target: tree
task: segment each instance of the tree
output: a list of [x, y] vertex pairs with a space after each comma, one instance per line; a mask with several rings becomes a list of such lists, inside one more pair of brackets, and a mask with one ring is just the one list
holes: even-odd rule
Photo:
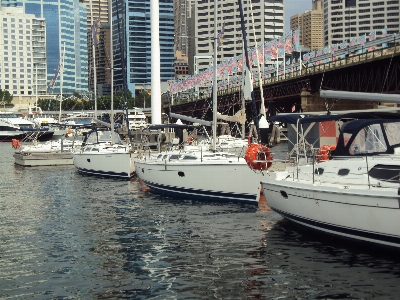
[[0, 88], [0, 102], [4, 102], [6, 104], [11, 104], [11, 103], [13, 99], [13, 97], [7, 90], [3, 91]]

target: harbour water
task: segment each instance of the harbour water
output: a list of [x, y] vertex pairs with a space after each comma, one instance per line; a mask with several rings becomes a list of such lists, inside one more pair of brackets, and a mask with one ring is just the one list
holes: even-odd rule
[[5, 299], [260, 299], [397, 299], [400, 294], [400, 264], [399, 253], [373, 248], [307, 232], [295, 227], [264, 206], [257, 207], [245, 205], [211, 203], [169, 198], [154, 194], [147, 190], [135, 179], [128, 182], [80, 176], [72, 166], [26, 168], [14, 165], [13, 150], [10, 143], [0, 143], [0, 298]]

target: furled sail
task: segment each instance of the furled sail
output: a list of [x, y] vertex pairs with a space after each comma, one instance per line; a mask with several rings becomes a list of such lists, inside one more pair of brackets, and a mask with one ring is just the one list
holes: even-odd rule
[[246, 116], [245, 109], [243, 108], [237, 112], [234, 116], [224, 115], [221, 114], [217, 112], [217, 119], [225, 120], [226, 121], [237, 122], [241, 124], [245, 124], [246, 118]]

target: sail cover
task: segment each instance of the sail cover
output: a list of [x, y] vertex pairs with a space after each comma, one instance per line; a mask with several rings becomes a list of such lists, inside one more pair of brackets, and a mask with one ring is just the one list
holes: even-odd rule
[[221, 114], [217, 112], [217, 119], [225, 120], [226, 121], [237, 122], [241, 124], [245, 124], [246, 118], [246, 116], [245, 109], [243, 108], [237, 112], [234, 116], [224, 115]]

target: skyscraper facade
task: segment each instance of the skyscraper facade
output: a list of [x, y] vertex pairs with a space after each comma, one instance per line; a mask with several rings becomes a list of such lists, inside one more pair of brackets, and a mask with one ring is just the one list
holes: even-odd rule
[[304, 13], [295, 15], [290, 17], [290, 26], [291, 30], [295, 30], [300, 27], [300, 44], [312, 50], [316, 50], [324, 48], [323, 27], [323, 21], [322, 0], [314, 0], [312, 4], [312, 10], [305, 11]]
[[[110, 54], [110, 37], [109, 14], [109, 0], [83, 0], [82, 2], [87, 6], [87, 38], [88, 44], [89, 84], [89, 90], [94, 93], [94, 84], [96, 83], [96, 93], [100, 96], [106, 94], [110, 94]], [[93, 44], [92, 25], [94, 25], [95, 29], [93, 29], [97, 33], [96, 37], [97, 41]], [[96, 80], [95, 80], [94, 76], [96, 73]]]
[[[114, 51], [116, 59], [115, 68], [121, 68], [120, 61], [117, 56], [126, 51], [126, 56], [125, 60], [126, 64], [127, 85], [129, 90], [133, 93], [138, 92], [144, 89], [149, 90], [151, 86], [151, 34], [150, 11], [150, 0], [129, 0], [125, 1], [120, 0], [125, 6], [119, 5], [118, 11], [119, 17], [113, 5], [113, 19], [116, 23], [124, 22], [118, 29], [117, 23], [113, 29]], [[174, 78], [174, 19], [173, 0], [159, 0], [159, 27], [160, 49], [160, 76], [161, 82], [166, 82]], [[122, 74], [117, 72], [115, 80], [116, 84], [120, 84]], [[119, 38], [121, 38], [123, 47], [119, 47]], [[119, 33], [123, 33], [126, 35], [121, 37]]]
[[45, 22], [44, 18], [38, 18], [32, 14], [25, 14], [22, 7], [0, 7], [0, 87], [3, 91], [7, 90], [13, 97], [14, 104], [33, 104], [37, 96], [47, 94], [46, 75], [46, 56], [45, 49], [46, 45], [45, 26]]
[[[45, 19], [46, 25], [45, 31], [47, 42], [45, 51], [47, 66], [47, 83], [49, 84], [56, 73], [59, 63], [63, 60], [62, 83], [62, 89], [63, 93], [74, 93], [72, 92], [85, 93], [88, 91], [88, 63], [87, 40], [87, 13], [85, 4], [78, 0], [32, 0], [28, 1], [2, 0], [2, 7], [23, 7], [24, 13], [35, 15], [36, 17]], [[54, 86], [47, 92], [56, 94], [61, 92], [61, 72]]]
[[343, 1], [331, 0], [323, 0], [324, 24], [324, 44], [329, 45], [343, 42], [351, 38], [366, 35], [375, 30], [378, 38], [382, 33], [382, 29], [387, 29], [387, 34], [399, 33], [399, 15], [400, 9], [399, 0], [347, 0]]
[[[258, 1], [242, 0], [247, 37], [248, 47], [251, 48], [258, 46], [272, 39], [280, 37], [284, 35], [284, 0], [264, 0]], [[189, 23], [190, 36], [188, 40], [189, 56], [189, 66], [193, 66], [192, 69], [193, 73], [198, 72], [210, 67], [211, 59], [213, 55], [214, 17], [214, 5], [215, 1], [207, 0], [199, 0], [194, 2]], [[237, 56], [243, 53], [243, 40], [241, 26], [240, 14], [237, 0], [225, 0], [223, 1], [218, 1], [217, 31], [223, 34], [222, 44], [218, 53], [219, 63], [232, 57]]]

